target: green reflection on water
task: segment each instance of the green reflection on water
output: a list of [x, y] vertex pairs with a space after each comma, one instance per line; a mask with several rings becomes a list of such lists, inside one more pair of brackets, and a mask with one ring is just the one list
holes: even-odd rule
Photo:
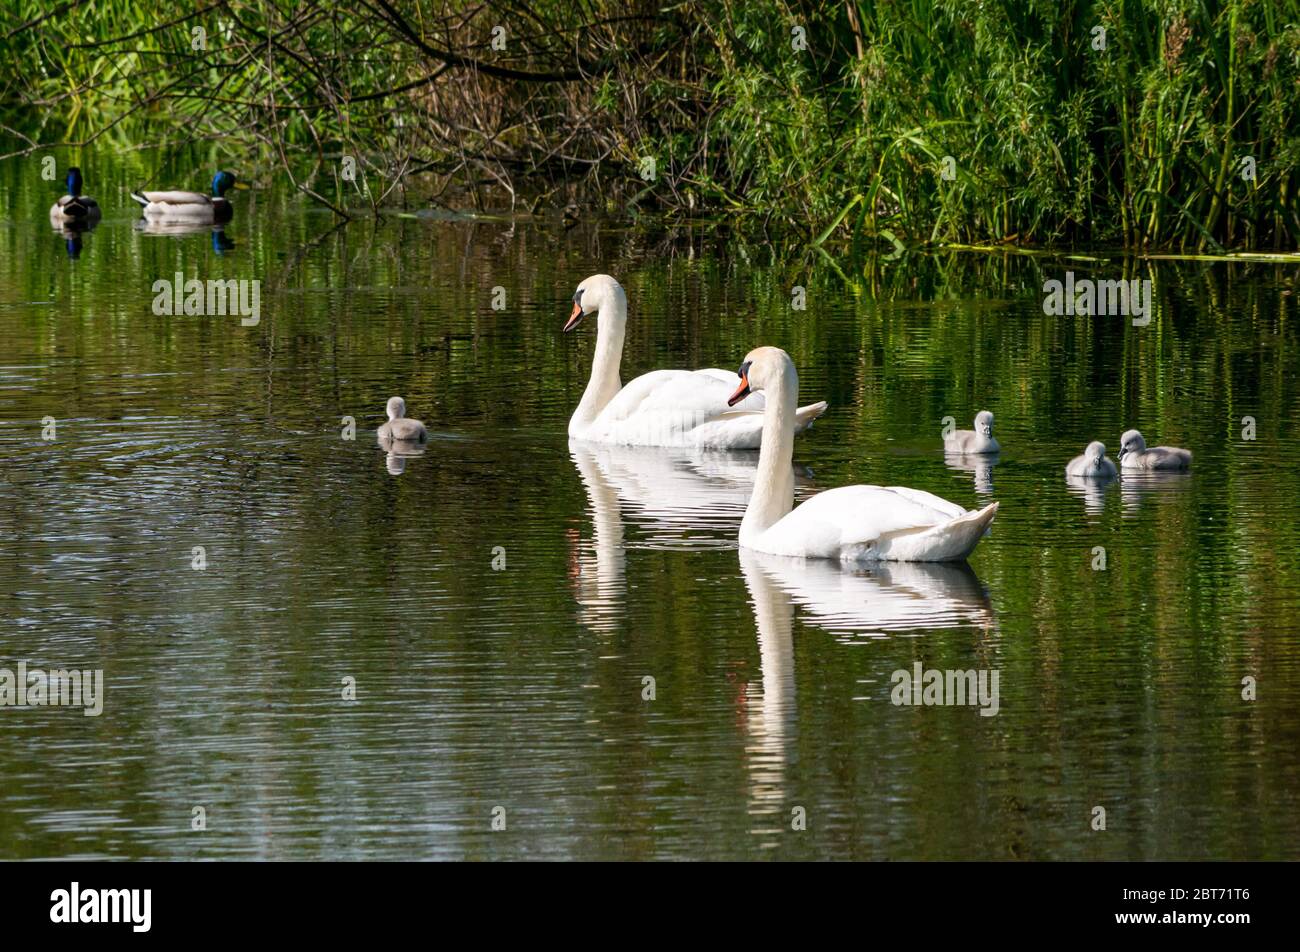
[[[105, 216], [73, 260], [45, 217], [54, 195], [35, 162], [0, 166], [8, 219], [0, 234], [0, 663], [104, 668], [105, 712], [0, 709], [0, 837], [6, 857], [416, 857], [1297, 858], [1300, 775], [1300, 548], [1294, 271], [1275, 266], [968, 256], [832, 263], [798, 249], [745, 244], [718, 230], [402, 219], [343, 226], [271, 189], [242, 194], [221, 255], [206, 232], [177, 238], [138, 233], [126, 195], [139, 169], [82, 161]], [[828, 399], [832, 409], [796, 447], [800, 494], [857, 481], [925, 488], [967, 506], [995, 497], [1003, 508], [965, 576], [784, 568], [744, 563], [733, 546], [753, 455], [706, 459], [570, 448], [564, 427], [587, 379], [594, 328], [560, 335], [574, 285], [595, 270], [617, 274], [632, 301], [623, 379], [656, 367], [734, 366], [754, 344], [779, 344], [793, 355], [806, 399]], [[1127, 426], [1197, 454], [1191, 476], [1155, 484], [1127, 480], [1089, 494], [1066, 487], [1061, 467], [1095, 437], [1112, 449]], [[1065, 271], [1152, 279], [1158, 308], [1148, 328], [1116, 318], [1046, 318], [1042, 282]], [[890, 705], [890, 674], [913, 665], [1000, 670], [1000, 713]], [[188, 277], [262, 280], [262, 319], [154, 316], [152, 283], [180, 271]], [[431, 428], [428, 450], [394, 477], [371, 434], [393, 393]], [[1003, 453], [988, 470], [944, 460], [938, 435], [945, 415], [965, 426], [979, 408], [994, 410]], [[190, 832], [193, 806], [207, 808], [208, 831]], [[1089, 829], [1093, 806], [1107, 807], [1107, 832]], [[1259, 679], [1258, 701], [1239, 698], [1245, 676]], [[508, 831], [489, 830], [496, 805], [507, 808]], [[57, 441], [39, 438], [44, 416], [58, 419]], [[807, 831], [790, 831], [793, 807], [807, 809]], [[791, 309], [793, 286], [807, 288], [807, 310]], [[208, 569], [190, 569], [193, 546], [205, 547]], [[1106, 547], [1107, 570], [1093, 572], [1094, 546]], [[346, 677], [356, 678], [357, 702], [341, 700]], [[1241, 440], [1244, 416], [1256, 419], [1256, 440]], [[506, 289], [506, 309], [491, 309], [492, 288]]]

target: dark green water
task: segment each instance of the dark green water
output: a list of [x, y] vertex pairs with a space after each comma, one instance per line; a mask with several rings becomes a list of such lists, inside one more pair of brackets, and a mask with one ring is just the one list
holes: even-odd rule
[[[0, 167], [0, 666], [103, 668], [103, 715], [62, 708], [0, 709], [0, 856], [7, 858], [536, 858], [1189, 859], [1300, 858], [1300, 443], [1296, 271], [1272, 265], [1105, 262], [966, 256], [857, 263], [733, 240], [716, 231], [426, 219], [345, 226], [268, 188], [238, 193], [231, 248], [218, 256], [207, 233], [172, 238], [138, 233], [126, 195], [140, 169], [81, 158], [106, 216], [72, 260], [45, 215], [57, 191], [32, 158]], [[755, 457], [570, 448], [565, 426], [589, 373], [595, 328], [560, 334], [577, 281], [598, 270], [620, 277], [632, 302], [623, 379], [657, 367], [735, 366], [753, 345], [780, 344], [795, 358], [805, 400], [828, 399], [832, 409], [795, 447], [802, 494], [855, 481], [914, 486], [970, 507], [995, 497], [1003, 507], [967, 570], [910, 566], [855, 572], [741, 556], [734, 543]], [[1196, 453], [1191, 475], [1157, 482], [1127, 479], [1091, 494], [1067, 487], [1061, 468], [1094, 437], [1112, 449], [1127, 426]], [[1153, 278], [1157, 313], [1144, 329], [1121, 318], [1044, 317], [1042, 280], [1065, 272]], [[890, 704], [890, 673], [919, 661], [929, 668], [998, 670], [1000, 711]], [[154, 280], [188, 277], [262, 280], [261, 320], [154, 315]], [[947, 464], [939, 447], [942, 417], [968, 422], [979, 408], [993, 409], [1003, 453], [986, 473]], [[372, 434], [394, 393], [432, 430], [428, 450], [394, 476]], [[790, 308], [792, 286], [807, 287], [807, 310]], [[195, 806], [205, 807], [207, 830], [190, 829]], [[342, 439], [342, 417], [356, 418], [356, 440]], [[207, 569], [191, 568], [193, 546], [205, 547]], [[57, 419], [57, 439], [41, 439], [45, 416]], [[1257, 700], [1241, 699], [1245, 677], [1257, 679]], [[1092, 830], [1093, 807], [1106, 808], [1106, 830]], [[1256, 439], [1242, 440], [1242, 417], [1256, 419]]]

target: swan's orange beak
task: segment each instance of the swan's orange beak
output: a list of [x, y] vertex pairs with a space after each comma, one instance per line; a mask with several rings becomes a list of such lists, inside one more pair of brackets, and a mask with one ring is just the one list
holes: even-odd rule
[[580, 304], [575, 300], [571, 314], [562, 330], [567, 333], [579, 325], [585, 316]]
[[727, 402], [728, 406], [732, 407], [750, 394], [750, 386], [746, 375], [742, 374], [740, 377], [740, 384], [737, 389], [730, 397]]

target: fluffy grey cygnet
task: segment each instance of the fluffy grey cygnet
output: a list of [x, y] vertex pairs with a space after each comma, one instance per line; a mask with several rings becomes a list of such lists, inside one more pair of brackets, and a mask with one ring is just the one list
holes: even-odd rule
[[1067, 476], [1091, 478], [1114, 478], [1117, 474], [1117, 469], [1114, 463], [1106, 457], [1106, 447], [1101, 441], [1093, 441], [1088, 445], [1083, 454], [1072, 459], [1067, 465], [1065, 471]]
[[1135, 428], [1124, 433], [1122, 437], [1119, 458], [1121, 468], [1125, 470], [1182, 470], [1190, 467], [1192, 456], [1191, 452], [1181, 448], [1160, 446], [1147, 448], [1143, 437]]
[[945, 451], [972, 454], [990, 454], [999, 452], [1000, 446], [992, 435], [994, 416], [990, 411], [979, 411], [974, 420], [974, 431], [956, 430], [944, 436]]
[[395, 396], [388, 400], [387, 405], [388, 421], [377, 429], [379, 440], [390, 440], [402, 442], [426, 442], [427, 432], [423, 422], [405, 417], [406, 407], [403, 398]]

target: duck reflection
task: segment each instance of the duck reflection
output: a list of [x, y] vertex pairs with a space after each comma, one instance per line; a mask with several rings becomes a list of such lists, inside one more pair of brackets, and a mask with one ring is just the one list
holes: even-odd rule
[[226, 233], [224, 225], [213, 226], [211, 223], [177, 220], [140, 218], [135, 221], [134, 228], [143, 234], [155, 236], [169, 236], [176, 237], [210, 232], [212, 248], [215, 253], [220, 255], [235, 248], [237, 243]]
[[65, 248], [68, 258], [75, 260], [79, 258], [83, 249], [83, 234], [93, 228], [93, 226], [79, 225], [59, 229], [65, 242]]
[[761, 698], [748, 698], [748, 729], [753, 742], [747, 749], [750, 783], [751, 815], [772, 820], [771, 832], [781, 832], [790, 813], [784, 779], [797, 727], [792, 635], [795, 606], [801, 608], [803, 622], [839, 635], [878, 637], [971, 625], [987, 632], [997, 626], [986, 590], [971, 568], [966, 563], [882, 563], [868, 570], [847, 567], [827, 560], [789, 558], [740, 549], [740, 563], [755, 617], [760, 656]]
[[570, 452], [587, 492], [593, 528], [593, 539], [586, 553], [581, 553], [576, 537], [570, 563], [570, 573], [579, 607], [579, 622], [592, 631], [609, 631], [615, 629], [622, 616], [626, 557], [623, 543], [624, 535], [617, 492], [612, 481], [605, 476], [594, 452], [571, 442]]
[[214, 252], [219, 255], [236, 247], [236, 243], [225, 233], [224, 228], [218, 227], [212, 229], [211, 239]]
[[992, 473], [999, 460], [1000, 454], [996, 452], [989, 454], [969, 454], [949, 451], [944, 454], [945, 464], [952, 470], [973, 474], [974, 488], [977, 494], [990, 495], [994, 492]]
[[764, 569], [763, 560], [770, 557], [745, 549], [740, 549], [740, 563], [755, 618], [760, 658], [761, 688], [751, 684], [746, 698], [747, 726], [750, 742], [746, 746], [746, 759], [749, 772], [749, 812], [767, 833], [783, 833], [786, 807], [786, 771], [797, 730], [792, 632], [794, 611], [792, 596]]
[[83, 238], [84, 234], [94, 229], [99, 221], [98, 217], [92, 220], [70, 221], [54, 224], [54, 231], [64, 239], [67, 256], [71, 259], [75, 260], [79, 258], [83, 249]]

